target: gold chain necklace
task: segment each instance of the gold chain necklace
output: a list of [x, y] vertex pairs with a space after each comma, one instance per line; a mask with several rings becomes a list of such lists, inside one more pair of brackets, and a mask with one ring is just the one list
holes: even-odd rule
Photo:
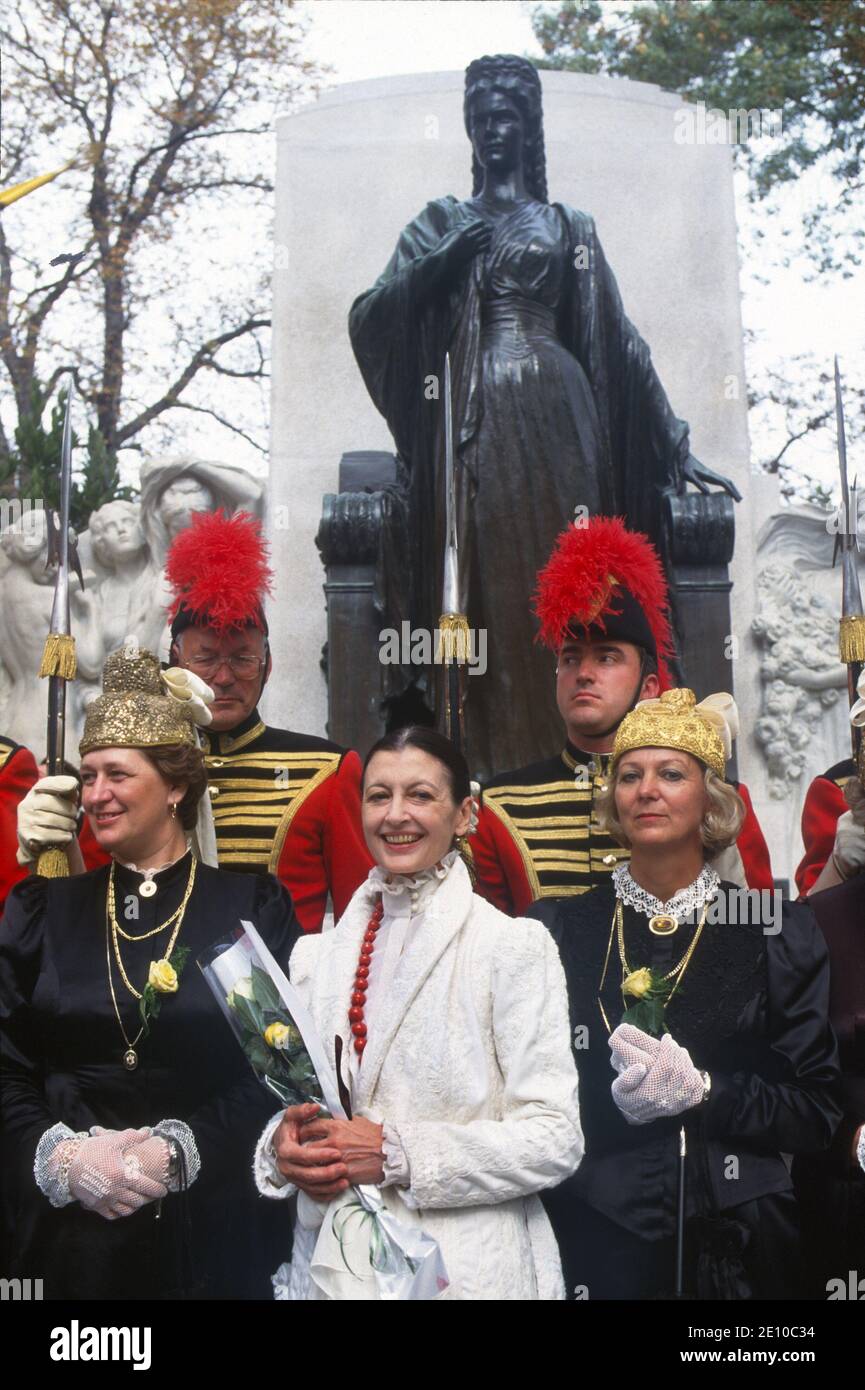
[[144, 1031], [144, 1024], [140, 1029], [134, 1039], [130, 1041], [123, 1024], [116, 998], [113, 982], [112, 974], [108, 924], [106, 921], [106, 958], [109, 984], [112, 1001], [116, 1018], [126, 1046], [126, 1050], [123, 1056], [124, 1067], [128, 1070], [134, 1070], [138, 1064], [138, 1056], [135, 1049]]
[[166, 950], [163, 954], [164, 959], [169, 960], [180, 931], [188, 902], [194, 885], [197, 861], [193, 856], [191, 864], [189, 878], [182, 902], [177, 910], [159, 927], [138, 937], [130, 937], [121, 931], [117, 922], [114, 910], [114, 901], [111, 878], [109, 880], [108, 911], [107, 915], [117, 964], [123, 983], [136, 1000], [140, 1001], [142, 994], [132, 985], [124, 968], [120, 952], [118, 934], [125, 936], [127, 940], [139, 941], [147, 939], [164, 930], [176, 918], [175, 926]]
[[123, 983], [136, 1000], [141, 1001], [142, 995], [131, 983], [124, 968], [120, 952], [118, 934], [131, 941], [145, 940], [166, 929], [170, 923], [176, 919], [176, 924], [163, 958], [168, 960], [172, 953], [183, 922], [186, 908], [194, 885], [197, 863], [193, 855], [191, 863], [189, 877], [183, 899], [178, 909], [160, 926], [137, 937], [129, 936], [120, 929], [116, 919], [114, 888], [114, 861], [110, 870], [106, 912], [106, 956], [109, 987], [116, 1018], [126, 1046], [122, 1062], [127, 1070], [134, 1070], [138, 1064], [138, 1056], [135, 1048], [145, 1030], [144, 1023], [133, 1040], [129, 1039], [122, 1021], [114, 990], [110, 947], [112, 943], [117, 964]]
[[[602, 1000], [602, 993], [606, 978], [614, 935], [618, 936], [619, 955], [622, 967], [622, 984], [631, 972], [626, 958], [624, 940], [623, 909], [621, 900], [617, 899], [611, 924], [609, 939], [602, 972], [598, 987], [597, 1002], [608, 1033], [612, 1032]], [[703, 911], [692, 941], [681, 959], [671, 970], [661, 977], [661, 981], [674, 980], [673, 986], [664, 1003], [666, 1009], [680, 985], [703, 931], [707, 918], [709, 907], [714, 898], [715, 894], [704, 904]]]
[[195, 875], [196, 861], [193, 855], [190, 869], [190, 873], [184, 898], [180, 905], [165, 921], [149, 931], [137, 936], [126, 932], [120, 925], [116, 917], [115, 880], [115, 863], [112, 859], [109, 876], [108, 895], [108, 912], [114, 933], [131, 942], [143, 941], [161, 932], [173, 923], [178, 916], [182, 916], [190, 895]]

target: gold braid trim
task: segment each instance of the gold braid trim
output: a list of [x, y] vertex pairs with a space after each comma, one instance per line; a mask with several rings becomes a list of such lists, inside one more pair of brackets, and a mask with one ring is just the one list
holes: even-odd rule
[[840, 621], [839, 646], [840, 659], [843, 663], [848, 664], [854, 662], [865, 662], [865, 615], [855, 614], [842, 617]]
[[41, 677], [59, 676], [66, 680], [74, 680], [77, 668], [74, 636], [62, 634], [49, 634], [45, 641], [39, 675]]

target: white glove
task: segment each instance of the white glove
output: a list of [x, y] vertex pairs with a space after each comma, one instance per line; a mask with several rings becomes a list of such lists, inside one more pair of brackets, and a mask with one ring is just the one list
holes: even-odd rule
[[151, 1131], [130, 1129], [117, 1132], [94, 1127], [90, 1137], [83, 1140], [72, 1158], [68, 1171], [68, 1188], [71, 1197], [78, 1200], [85, 1209], [92, 1210], [109, 1221], [129, 1215], [151, 1201], [167, 1196], [167, 1185], [147, 1175], [141, 1163], [128, 1162], [127, 1156], [141, 1140], [148, 1140]]
[[655, 1119], [677, 1115], [698, 1105], [706, 1093], [706, 1084], [702, 1075], [693, 1064], [687, 1051], [666, 1033], [660, 1041], [627, 1023], [621, 1023], [610, 1036], [611, 1062], [618, 1075], [610, 1088], [614, 1101], [628, 1123], [636, 1125], [649, 1123]]
[[838, 818], [832, 855], [836, 868], [842, 877], [847, 878], [865, 869], [865, 826], [855, 823], [852, 811], [847, 811]]
[[170, 698], [183, 706], [195, 724], [202, 728], [212, 724], [212, 714], [208, 706], [215, 700], [214, 692], [200, 677], [185, 668], [172, 667], [161, 673], [162, 681]]
[[45, 776], [32, 787], [17, 807], [18, 864], [26, 865], [35, 861], [44, 849], [68, 845], [76, 835], [78, 783], [75, 777], [68, 775]]

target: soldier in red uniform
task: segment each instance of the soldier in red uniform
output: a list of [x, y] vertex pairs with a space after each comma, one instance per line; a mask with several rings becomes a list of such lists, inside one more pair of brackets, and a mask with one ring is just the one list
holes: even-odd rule
[[[666, 664], [672, 654], [672, 638], [667, 618], [668, 592], [659, 556], [645, 537], [627, 530], [619, 519], [596, 517], [586, 527], [570, 526], [559, 538], [552, 557], [539, 576], [536, 609], [541, 622], [541, 639], [558, 654], [557, 699], [567, 735], [563, 750], [554, 757], [496, 777], [484, 789], [478, 827], [471, 842], [478, 879], [478, 891], [502, 911], [521, 916], [533, 900], [582, 894], [604, 882], [628, 853], [599, 828], [594, 804], [603, 787], [617, 726], [638, 701], [654, 698], [671, 683]], [[757, 889], [773, 889], [769, 853], [745, 786], [736, 782], [747, 816], [735, 848], [724, 853], [723, 877]]]
[[[817, 888], [818, 880], [822, 880], [820, 888], [832, 886], [865, 866], [865, 836], [862, 836], [861, 855], [855, 855], [849, 860], [842, 847], [836, 845], [836, 835], [840, 819], [849, 815], [845, 794], [846, 786], [857, 774], [853, 758], [846, 758], [813, 780], [806, 795], [802, 813], [802, 835], [805, 852], [794, 876], [801, 896], [805, 897]], [[835, 858], [836, 874], [831, 883], [827, 882], [823, 871]], [[845, 873], [836, 872], [842, 866]]]
[[12, 886], [27, 875], [27, 866], [19, 863], [16, 857], [16, 817], [19, 804], [38, 779], [38, 770], [32, 752], [5, 736], [0, 736], [0, 913]]
[[263, 604], [271, 576], [257, 521], [243, 513], [226, 520], [221, 513], [201, 513], [173, 542], [165, 568], [176, 597], [171, 611], [172, 663], [197, 675], [214, 689], [213, 723], [202, 733], [219, 866], [243, 872], [274, 873], [290, 892], [297, 917], [305, 931], [320, 931], [329, 895], [337, 919], [372, 865], [360, 826], [360, 761], [357, 754], [322, 738], [266, 726], [259, 713], [258, 702], [272, 669]]

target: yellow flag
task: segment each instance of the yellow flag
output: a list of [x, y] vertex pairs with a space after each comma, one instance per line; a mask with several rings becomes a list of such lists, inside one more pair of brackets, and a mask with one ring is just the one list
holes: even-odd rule
[[35, 177], [4, 190], [0, 191], [0, 207], [8, 206], [43, 185], [51, 181], [71, 167], [77, 161], [73, 159], [54, 171]]

